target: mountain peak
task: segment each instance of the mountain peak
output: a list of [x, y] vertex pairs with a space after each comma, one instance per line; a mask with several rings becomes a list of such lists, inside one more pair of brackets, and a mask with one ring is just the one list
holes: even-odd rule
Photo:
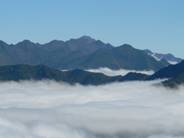
[[96, 40], [89, 36], [85, 35], [83, 36], [82, 36], [76, 40], [84, 41], [88, 43], [91, 43], [96, 41]]
[[129, 44], [125, 44], [127, 43], [124, 44], [120, 46], [132, 48], [134, 47]]
[[32, 44], [36, 44], [32, 42], [33, 41], [27, 40], [26, 39], [22, 41], [17, 43], [19, 45]]
[[116, 47], [121, 49], [123, 48], [124, 49], [136, 49], [134, 47], [129, 44], [124, 44], [122, 45], [118, 47]]
[[60, 45], [64, 43], [64, 41], [60, 40], [53, 40], [45, 44], [48, 45], [53, 45], [51, 46], [56, 45]]
[[94, 40], [92, 37], [85, 35], [82, 36], [78, 38], [81, 39], [90, 40], [93, 39]]

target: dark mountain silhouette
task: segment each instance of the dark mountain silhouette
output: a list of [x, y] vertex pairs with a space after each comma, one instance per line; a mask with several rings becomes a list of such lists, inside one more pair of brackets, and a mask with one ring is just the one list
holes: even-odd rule
[[118, 80], [122, 82], [123, 81], [137, 81], [135, 80], [140, 81], [142, 81], [147, 79], [149, 75], [143, 74], [141, 73], [131, 72], [127, 74], [126, 75], [121, 77], [121, 78]]
[[84, 71], [80, 69], [76, 69], [67, 71], [62, 71], [48, 67], [44, 65], [26, 65], [22, 64], [18, 65], [12, 65], [0, 66], [0, 81], [11, 81], [32, 80], [47, 80], [62, 81], [70, 84], [74, 84], [78, 83], [84, 85], [98, 85], [110, 83], [114, 82], [135, 81], [143, 81], [159, 79], [170, 78], [162, 83], [166, 86], [173, 87], [184, 83], [184, 61], [182, 61], [182, 62], [176, 65], [171, 65], [160, 70], [151, 76], [139, 73], [135, 73], [133, 72], [129, 73], [124, 76], [107, 76], [101, 73], [95, 73]]
[[99, 40], [96, 40], [88, 36], [84, 36], [77, 39], [71, 39], [67, 41], [54, 40], [48, 43], [44, 44], [34, 43], [28, 40], [25, 40], [16, 44], [9, 45], [0, 40], [0, 65], [12, 65], [21, 64], [38, 65], [40, 64], [48, 66], [52, 68], [69, 70], [78, 68], [81, 69], [97, 68], [102, 67], [107, 67], [113, 69], [118, 69], [122, 68], [126, 69], [143, 70], [158, 70], [168, 65], [167, 61], [159, 61], [155, 60], [152, 56], [148, 55], [144, 50], [138, 50], [127, 44], [117, 47], [113, 47], [111, 44], [105, 43]]
[[51, 68], [44, 65], [34, 65], [36, 66], [30, 65], [8, 65], [6, 66], [1, 66], [0, 69], [0, 80], [3, 81], [13, 81], [32, 80], [47, 80], [62, 81], [71, 84], [75, 84], [77, 83], [85, 85], [97, 85], [104, 84], [117, 81], [122, 77], [120, 76], [110, 77], [105, 75], [101, 73], [93, 73], [85, 71], [78, 69], [73, 70], [69, 71], [61, 71], [54, 69]]
[[149, 79], [153, 80], [154, 79], [158, 79], [169, 78], [173, 78], [183, 73], [184, 73], [184, 61], [181, 62], [175, 65], [170, 65], [167, 67], [161, 69], [157, 72], [156, 73], [149, 77]]
[[36, 81], [43, 80], [50, 80], [59, 81], [65, 82], [70, 84], [74, 84], [78, 83], [84, 85], [98, 85], [115, 82], [119, 82], [137, 80], [143, 80], [147, 75], [142, 74], [138, 73], [130, 73], [124, 76], [112, 76], [114, 77], [107, 76], [101, 73], [94, 73], [85, 71], [78, 69], [67, 71], [62, 71], [55, 69], [53, 69], [44, 65], [25, 65], [21, 64], [23, 65], [13, 65], [1, 66], [0, 69], [0, 81], [14, 81], [33, 80], [38, 80]]
[[181, 62], [175, 65], [170, 65], [167, 67], [161, 69], [152, 75], [146, 78], [145, 80], [149, 80], [162, 79], [169, 79], [165, 81], [162, 83], [166, 86], [173, 87], [175, 87], [179, 85], [184, 83], [184, 61], [181, 61]]

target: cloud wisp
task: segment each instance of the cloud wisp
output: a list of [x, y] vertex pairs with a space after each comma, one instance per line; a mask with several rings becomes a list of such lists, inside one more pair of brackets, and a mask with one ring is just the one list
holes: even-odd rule
[[37, 82], [25, 81], [20, 83], [12, 82], [0, 83], [0, 137], [13, 138], [92, 138], [184, 138], [184, 131], [183, 133], [184, 126], [184, 87], [181, 87], [177, 90], [170, 90], [159, 86], [155, 87], [154, 84], [158, 83], [157, 81], [143, 82], [133, 82], [117, 83], [100, 86], [80, 86], [82, 85], [71, 86], [67, 84], [50, 81], [43, 81]]
[[130, 72], [143, 73], [144, 74], [151, 75], [155, 72], [150, 70], [151, 71], [145, 71], [147, 70], [143, 71], [131, 70], [121, 69], [117, 70], [113, 70], [108, 68], [100, 68], [98, 69], [90, 69], [85, 71], [87, 71], [97, 73], [102, 73], [108, 76], [113, 76], [122, 75], [123, 76]]

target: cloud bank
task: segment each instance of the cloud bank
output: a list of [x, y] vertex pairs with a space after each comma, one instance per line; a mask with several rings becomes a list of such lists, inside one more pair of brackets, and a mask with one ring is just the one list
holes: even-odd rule
[[82, 86], [80, 85], [72, 86], [62, 83], [58, 83], [51, 81], [34, 82], [28, 81], [18, 83], [12, 82], [0, 83], [0, 137], [7, 138], [184, 138], [184, 91], [184, 87], [181, 87], [177, 90], [171, 90], [155, 85], [159, 81], [141, 82], [135, 82], [117, 83], [100, 86]]
[[150, 70], [151, 71], [145, 71], [147, 70], [143, 71], [129, 70], [122, 69], [118, 70], [112, 70], [108, 68], [100, 68], [98, 69], [92, 69], [86, 70], [86, 71], [98, 73], [102, 73], [108, 76], [113, 76], [122, 75], [123, 76], [130, 72], [143, 73], [144, 74], [151, 75], [155, 72]]

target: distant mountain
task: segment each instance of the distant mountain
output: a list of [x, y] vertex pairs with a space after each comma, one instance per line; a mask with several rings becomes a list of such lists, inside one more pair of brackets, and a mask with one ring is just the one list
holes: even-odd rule
[[12, 65], [21, 64], [38, 65], [40, 64], [48, 66], [52, 68], [63, 70], [80, 69], [89, 69], [94, 68], [107, 67], [111, 69], [119, 69], [124, 68], [122, 69], [145, 70], [154, 70], [156, 71], [168, 65], [167, 61], [158, 61], [149, 55], [143, 50], [136, 49], [131, 46], [127, 44], [117, 47], [112, 46], [111, 44], [105, 43], [99, 40], [96, 40], [88, 36], [84, 36], [76, 39], [71, 39], [67, 41], [54, 40], [48, 43], [44, 44], [34, 43], [28, 40], [25, 40], [16, 44], [9, 45], [0, 40], [0, 65]]
[[182, 59], [174, 56], [175, 55], [173, 55], [169, 53], [168, 54], [154, 53], [153, 52], [149, 50], [145, 50], [145, 52], [149, 55], [150, 55], [158, 61], [165, 60], [169, 63], [172, 64], [176, 64], [182, 61]]
[[[64, 42], [65, 41], [54, 40], [48, 43], [44, 44], [34, 43], [28, 40], [25, 40], [16, 44], [12, 45], [5, 45], [4, 43], [0, 43], [0, 65], [6, 65], [25, 64], [36, 65], [41, 64], [49, 66], [54, 68], [61, 69], [73, 69], [78, 68], [81, 66], [79, 65], [85, 58], [85, 57], [89, 55], [99, 49], [112, 47], [110, 44], [106, 44], [102, 42], [97, 40], [93, 40], [92, 38], [85, 36], [82, 37], [77, 39], [72, 39], [68, 41]], [[91, 39], [91, 41], [88, 40]]]

